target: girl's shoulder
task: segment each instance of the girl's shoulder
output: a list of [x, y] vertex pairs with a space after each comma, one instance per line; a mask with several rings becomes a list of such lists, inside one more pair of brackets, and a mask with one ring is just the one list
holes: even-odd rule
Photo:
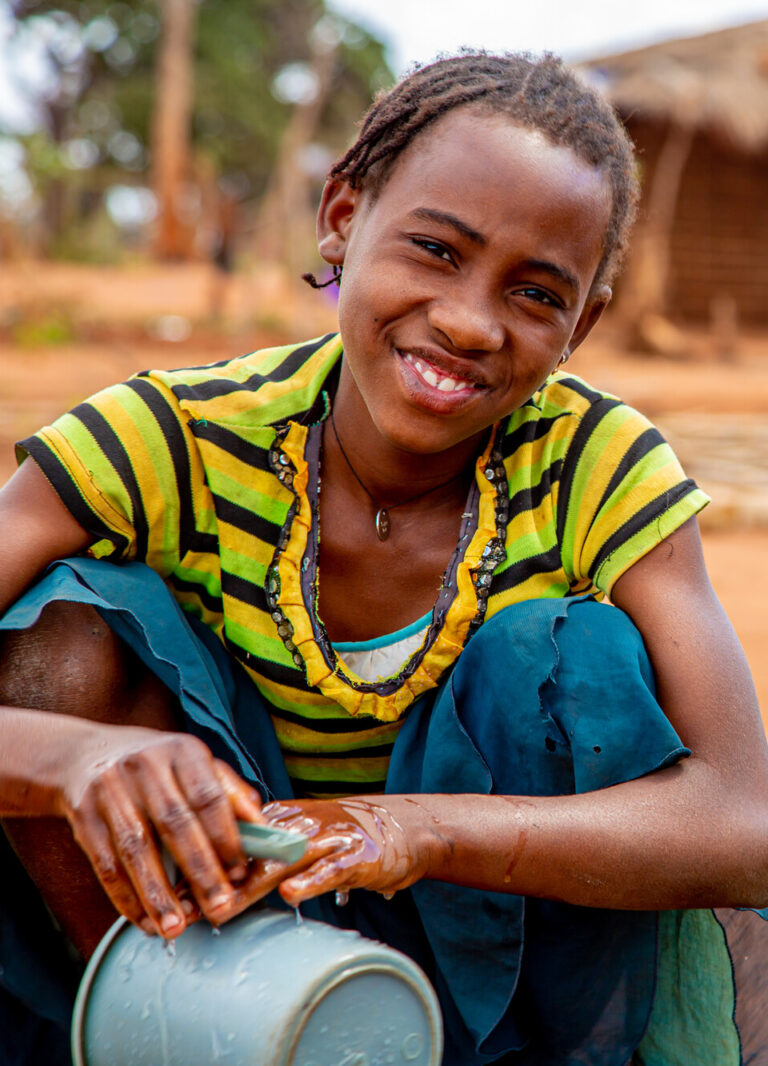
[[610, 392], [597, 388], [576, 375], [556, 370], [531, 397], [502, 424], [503, 451], [505, 456], [511, 455], [519, 444], [537, 442], [537, 449], [545, 448], [548, 443], [561, 455], [563, 446], [576, 438], [583, 440], [597, 433], [602, 440], [618, 435], [633, 438], [650, 432], [660, 437], [657, 430], [645, 416]]
[[227, 423], [268, 425], [309, 413], [316, 404], [323, 404], [323, 393], [341, 357], [342, 347], [338, 334], [328, 334], [306, 342], [262, 349], [212, 364], [169, 370], [146, 370], [139, 375], [171, 396], [189, 418]]

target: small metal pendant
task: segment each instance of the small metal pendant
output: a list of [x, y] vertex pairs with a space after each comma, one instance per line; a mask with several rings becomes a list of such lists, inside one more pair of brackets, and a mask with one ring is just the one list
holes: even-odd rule
[[388, 510], [382, 507], [377, 512], [375, 518], [376, 533], [379, 540], [383, 541], [389, 538], [391, 526]]

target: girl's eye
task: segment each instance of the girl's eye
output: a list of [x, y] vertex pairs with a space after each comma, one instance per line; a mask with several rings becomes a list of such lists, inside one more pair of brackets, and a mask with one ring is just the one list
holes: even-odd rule
[[415, 244], [437, 258], [442, 259], [448, 262], [453, 262], [453, 257], [450, 251], [445, 245], [440, 242], [426, 238], [413, 237], [411, 241]]
[[542, 304], [559, 308], [563, 307], [562, 301], [556, 296], [547, 290], [534, 286], [530, 286], [522, 289], [516, 290], [517, 293]]

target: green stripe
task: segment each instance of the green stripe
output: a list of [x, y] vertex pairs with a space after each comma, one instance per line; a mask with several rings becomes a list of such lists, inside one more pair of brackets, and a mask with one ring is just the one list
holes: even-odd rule
[[[259, 516], [282, 527], [287, 516], [290, 504], [267, 495], [251, 486], [245, 485], [223, 466], [216, 468], [207, 468], [210, 486], [213, 493], [228, 500], [236, 500], [239, 505]], [[237, 461], [227, 453], [220, 453], [228, 458], [233, 466]], [[272, 479], [272, 475], [264, 473], [264, 477]]]
[[292, 657], [278, 636], [273, 637], [245, 627], [227, 617], [225, 624], [225, 630], [228, 637], [237, 645], [264, 661], [295, 668]]

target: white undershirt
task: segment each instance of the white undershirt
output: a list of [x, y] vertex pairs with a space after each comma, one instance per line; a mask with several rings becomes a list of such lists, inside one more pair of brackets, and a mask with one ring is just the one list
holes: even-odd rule
[[406, 627], [392, 633], [365, 641], [333, 643], [333, 647], [350, 670], [366, 681], [371, 682], [398, 675], [409, 657], [423, 644], [431, 619], [431, 611]]

